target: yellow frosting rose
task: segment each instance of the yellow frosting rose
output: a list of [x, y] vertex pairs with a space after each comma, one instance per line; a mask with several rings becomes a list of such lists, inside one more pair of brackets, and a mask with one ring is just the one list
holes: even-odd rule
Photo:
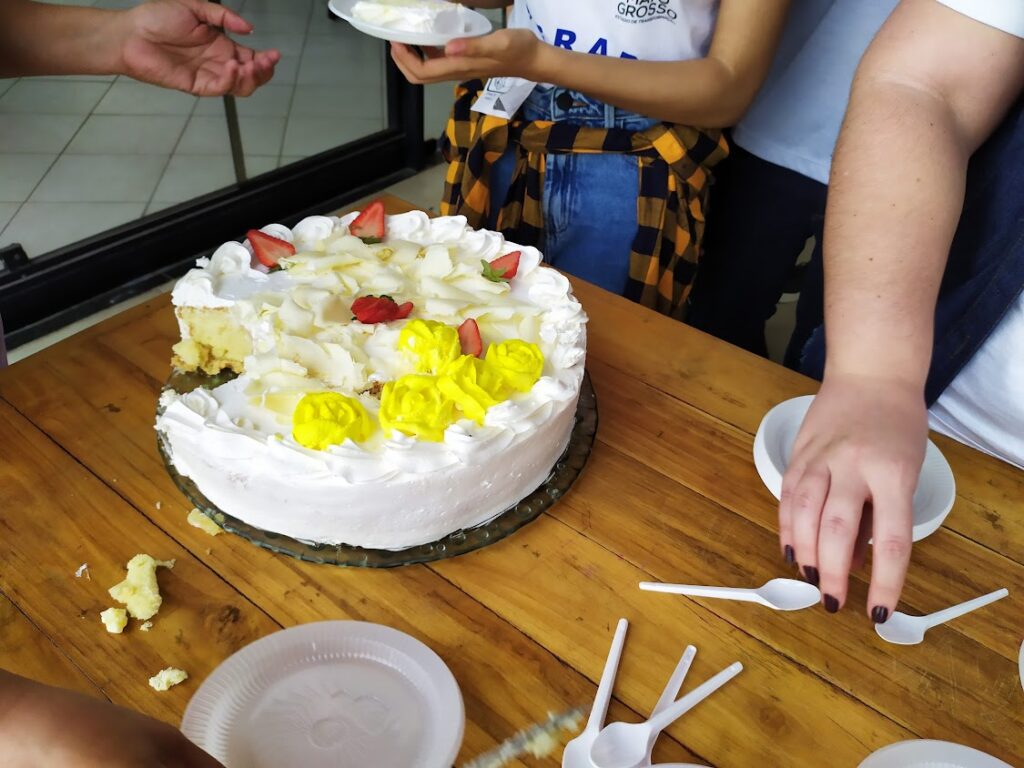
[[486, 353], [485, 364], [489, 372], [498, 377], [515, 390], [527, 393], [539, 379], [543, 369], [544, 357], [538, 345], [517, 339], [490, 345]]
[[400, 332], [398, 344], [399, 349], [409, 352], [417, 359], [417, 371], [424, 373], [436, 373], [446, 364], [458, 358], [461, 354], [461, 343], [456, 329], [443, 323], [427, 320], [416, 319], [407, 323]]
[[331, 445], [342, 444], [347, 438], [357, 442], [366, 441], [375, 429], [369, 415], [363, 406], [358, 400], [333, 392], [306, 394], [299, 402], [293, 415], [293, 437], [300, 445], [315, 450], [324, 450]]
[[411, 374], [385, 384], [381, 396], [381, 405], [379, 415], [380, 423], [389, 434], [394, 430], [432, 442], [443, 442], [445, 429], [455, 420], [455, 403], [444, 396], [438, 386], [438, 378], [432, 375]]
[[441, 370], [438, 377], [438, 387], [443, 395], [454, 402], [466, 417], [482, 424], [487, 409], [504, 399], [502, 390], [506, 389], [502, 380], [490, 373], [484, 362], [475, 356], [464, 355], [446, 365]]

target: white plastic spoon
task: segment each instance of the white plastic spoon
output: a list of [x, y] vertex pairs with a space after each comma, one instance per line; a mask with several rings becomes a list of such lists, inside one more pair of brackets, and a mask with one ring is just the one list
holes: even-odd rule
[[801, 580], [777, 578], [769, 581], [757, 589], [750, 589], [659, 583], [661, 582], [640, 582], [641, 590], [701, 597], [753, 602], [778, 610], [788, 611], [804, 609], [817, 604], [821, 599], [820, 590], [813, 585]]
[[1004, 588], [991, 593], [931, 614], [920, 616], [910, 616], [897, 611], [884, 623], [876, 623], [875, 628], [878, 635], [890, 643], [905, 645], [913, 645], [922, 642], [928, 629], [956, 618], [1003, 598], [1008, 595], [1008, 590]]
[[[684, 651], [661, 695], [651, 713], [652, 718], [664, 711], [674, 702], [682, 686], [696, 653], [696, 648], [689, 644]], [[651, 764], [653, 750], [658, 734], [654, 734], [650, 740], [645, 764]]]
[[604, 723], [612, 694], [615, 679], [621, 656], [628, 624], [627, 620], [623, 618], [618, 622], [598, 687], [588, 721], [583, 731], [565, 746], [562, 759], [562, 768], [593, 768], [590, 757], [591, 748]]
[[638, 768], [645, 764], [648, 744], [665, 728], [702, 701], [742, 671], [742, 664], [736, 662], [672, 704], [662, 712], [643, 723], [634, 724], [619, 722], [613, 723], [601, 730], [590, 751], [590, 759], [596, 768]]

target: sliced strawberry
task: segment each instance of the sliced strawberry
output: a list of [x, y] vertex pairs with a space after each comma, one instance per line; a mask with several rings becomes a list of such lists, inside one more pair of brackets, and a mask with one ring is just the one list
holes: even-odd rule
[[349, 226], [350, 233], [368, 243], [378, 243], [384, 240], [385, 234], [385, 207], [382, 201], [377, 200], [369, 204], [352, 222]]
[[482, 356], [483, 348], [482, 340], [477, 322], [471, 318], [465, 321], [459, 326], [458, 331], [463, 354], [478, 357]]
[[284, 240], [272, 236], [258, 230], [248, 230], [247, 237], [259, 262], [269, 268], [277, 267], [280, 259], [296, 254], [296, 249], [292, 244]]
[[411, 302], [406, 302], [401, 305], [397, 304], [390, 296], [365, 296], [355, 299], [350, 310], [358, 321], [365, 324], [372, 324], [391, 321], [408, 317], [414, 306]]
[[515, 277], [517, 273], [521, 255], [521, 251], [514, 251], [484, 264], [484, 271], [483, 273], [486, 278], [495, 282], [508, 281]]

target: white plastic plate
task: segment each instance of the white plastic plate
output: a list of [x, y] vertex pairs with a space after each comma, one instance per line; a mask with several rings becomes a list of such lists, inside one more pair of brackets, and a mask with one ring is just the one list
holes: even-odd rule
[[931, 740], [912, 740], [897, 743], [878, 750], [861, 763], [859, 768], [1014, 768], [1004, 762], [972, 748], [948, 742]]
[[431, 649], [411, 636], [386, 626], [354, 621], [333, 621], [307, 624], [276, 632], [251, 644], [231, 656], [204, 681], [188, 705], [181, 725], [185, 736], [230, 768], [279, 768], [288, 764], [309, 768], [407, 768], [412, 765], [428, 768], [451, 768], [463, 739], [465, 719], [462, 698], [456, 682], [446, 665]]
[[489, 19], [478, 12], [466, 7], [462, 7], [461, 13], [465, 22], [465, 31], [455, 32], [438, 30], [426, 32], [405, 31], [368, 23], [352, 16], [351, 9], [358, 0], [329, 0], [328, 7], [331, 12], [343, 19], [359, 31], [370, 36], [393, 42], [419, 46], [440, 47], [455, 39], [480, 36], [491, 32], [493, 28]]
[[[781, 494], [782, 480], [789, 463], [796, 438], [814, 396], [804, 396], [785, 401], [774, 407], [766, 414], [759, 427], [754, 441], [754, 457], [756, 468], [769, 491], [778, 499]], [[950, 466], [936, 445], [929, 439], [917, 489], [913, 498], [913, 540], [918, 541], [932, 534], [940, 527], [953, 506], [955, 499], [955, 480]]]

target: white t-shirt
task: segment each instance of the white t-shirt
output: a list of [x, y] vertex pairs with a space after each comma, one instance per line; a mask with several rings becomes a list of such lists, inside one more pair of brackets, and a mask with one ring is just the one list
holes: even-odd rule
[[733, 132], [734, 142], [758, 157], [824, 183], [828, 182], [833, 151], [846, 109], [851, 84], [862, 55], [880, 27], [897, 4], [899, 0], [800, 0], [793, 3], [772, 67], [759, 94]]
[[718, 10], [719, 0], [516, 0], [509, 26], [533, 29], [543, 41], [556, 46], [579, 52], [654, 61], [688, 60], [705, 56], [709, 48]]
[[[1024, 469], [1024, 293], [1022, 293], [990, 336], [953, 381], [930, 410], [930, 426], [936, 430]], [[986, 24], [1024, 39], [1024, 3], [1019, 0], [937, 0], [945, 5]]]

